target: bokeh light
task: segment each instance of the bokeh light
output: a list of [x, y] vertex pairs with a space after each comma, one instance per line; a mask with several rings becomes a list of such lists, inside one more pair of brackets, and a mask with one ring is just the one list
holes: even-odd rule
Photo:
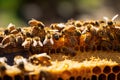
[[119, 14], [120, 4], [119, 6], [120, 1], [118, 0], [0, 0], [0, 27], [5, 27], [10, 23], [12, 23], [19, 27], [27, 25], [28, 20], [35, 18], [35, 19], [43, 21], [46, 25], [49, 25], [50, 23], [61, 22], [65, 22], [69, 19], [102, 19], [103, 16], [112, 17], [117, 14]]

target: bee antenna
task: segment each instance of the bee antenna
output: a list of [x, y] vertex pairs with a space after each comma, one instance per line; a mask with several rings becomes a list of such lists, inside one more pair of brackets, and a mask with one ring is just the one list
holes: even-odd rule
[[103, 20], [104, 18], [107, 22], [109, 20], [107, 16], [106, 18], [104, 15]]
[[112, 19], [113, 22], [119, 15], [117, 13]]

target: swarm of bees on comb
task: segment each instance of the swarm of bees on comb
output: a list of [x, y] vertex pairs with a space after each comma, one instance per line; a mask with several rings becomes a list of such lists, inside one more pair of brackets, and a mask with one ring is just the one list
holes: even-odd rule
[[40, 21], [33, 19], [28, 22], [29, 26], [29, 27], [16, 28], [14, 24], [10, 23], [6, 29], [1, 29], [0, 34], [0, 80], [120, 80], [120, 53], [119, 55], [120, 49], [120, 22], [118, 21], [113, 21], [119, 16], [117, 15], [116, 15], [111, 19], [106, 18], [108, 17], [104, 17], [104, 20], [90, 20], [86, 21], [76, 20], [68, 20], [68, 22], [64, 23], [54, 23], [52, 24], [48, 27], [46, 26]]

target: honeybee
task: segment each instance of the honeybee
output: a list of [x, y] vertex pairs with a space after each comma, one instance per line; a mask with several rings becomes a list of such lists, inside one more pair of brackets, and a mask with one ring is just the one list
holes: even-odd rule
[[4, 35], [9, 35], [14, 29], [15, 31], [15, 25], [11, 23], [10, 23], [7, 28], [7, 29], [4, 30]]
[[28, 23], [31, 27], [36, 26], [40, 27], [42, 29], [46, 26], [40, 21], [36, 20], [32, 18], [33, 19], [28, 22]]
[[111, 20], [107, 17], [102, 17], [106, 20], [106, 24], [109, 26], [113, 26], [114, 24], [114, 22], [113, 22], [118, 16], [118, 14], [114, 16]]
[[33, 40], [33, 47], [39, 46], [42, 47], [43, 46], [42, 42], [41, 42], [39, 37], [34, 37]]
[[31, 46], [32, 42], [32, 38], [26, 38], [24, 42], [23, 41], [22, 45], [25, 49], [29, 49]]
[[50, 28], [59, 30], [60, 32], [64, 27], [65, 29], [65, 24], [63, 23], [58, 23], [60, 24], [55, 23], [53, 24], [52, 25], [51, 23]]
[[83, 24], [83, 22], [81, 21], [75, 21], [74, 24], [76, 27], [81, 27]]
[[0, 57], [0, 63], [6, 63], [7, 62], [7, 58], [5, 57]]
[[36, 54], [31, 56], [30, 58], [29, 56], [29, 61], [33, 64], [37, 65], [41, 64], [42, 65], [47, 65], [47, 66], [51, 65], [51, 61], [50, 63], [51, 57], [49, 56], [45, 53], [39, 53], [41, 54]]
[[17, 37], [15, 38], [16, 40], [16, 44], [19, 46], [21, 46], [22, 42], [23, 44], [24, 38], [22, 34], [18, 34], [14, 37]]
[[3, 74], [7, 68], [6, 66], [7, 58], [5, 57], [1, 57], [0, 60], [0, 73], [2, 73]]
[[11, 32], [11, 31], [16, 29], [14, 24], [10, 23], [7, 28], [10, 32]]
[[49, 28], [45, 28], [45, 32], [46, 32], [45, 38], [43, 42], [43, 45], [47, 45], [45, 44], [50, 43], [52, 46], [54, 43], [53, 38], [53, 34], [57, 31], [59, 30], [53, 30]]
[[15, 36], [12, 34], [5, 36], [2, 41], [1, 44], [2, 42], [3, 48], [10, 46], [15, 47], [16, 47], [16, 43]]
[[21, 56], [15, 56], [14, 60], [14, 64], [17, 65], [18, 68], [22, 69], [26, 68], [24, 66], [27, 62], [27, 60]]

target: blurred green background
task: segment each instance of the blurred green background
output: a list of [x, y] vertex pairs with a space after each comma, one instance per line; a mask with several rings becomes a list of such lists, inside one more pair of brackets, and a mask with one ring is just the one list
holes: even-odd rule
[[65, 22], [69, 19], [88, 19], [102, 19], [103, 16], [106, 16], [112, 18], [114, 15], [119, 14], [120, 6], [120, 0], [0, 0], [0, 27], [7, 27], [7, 26], [10, 22], [16, 25], [17, 27], [26, 26], [28, 21], [32, 18], [34, 18], [38, 20], [42, 21], [46, 24], [44, 25], [49, 25], [50, 23], [61, 22]]

